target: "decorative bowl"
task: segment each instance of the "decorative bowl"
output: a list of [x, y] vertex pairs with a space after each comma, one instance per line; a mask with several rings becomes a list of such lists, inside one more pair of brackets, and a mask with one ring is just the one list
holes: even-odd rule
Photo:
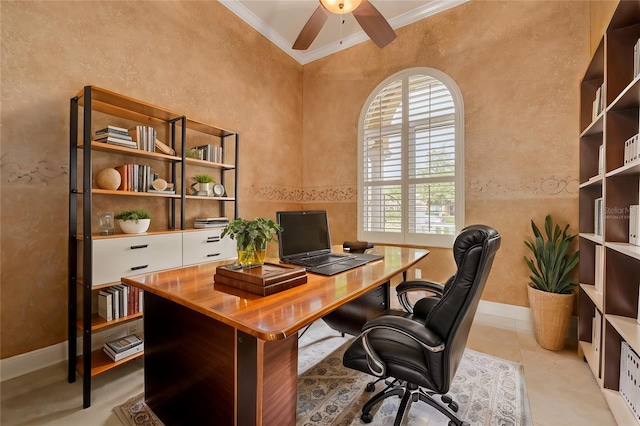
[[118, 222], [121, 229], [124, 233], [131, 234], [137, 234], [146, 232], [148, 230], [150, 223], [150, 219], [127, 220], [123, 220], [119, 219]]

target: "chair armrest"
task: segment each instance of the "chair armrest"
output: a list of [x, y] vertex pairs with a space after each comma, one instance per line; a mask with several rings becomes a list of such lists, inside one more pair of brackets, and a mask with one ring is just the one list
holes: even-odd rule
[[409, 300], [408, 294], [413, 291], [428, 291], [434, 293], [438, 296], [442, 296], [444, 291], [444, 285], [436, 282], [423, 280], [415, 280], [411, 281], [404, 281], [396, 286], [396, 291], [398, 299], [403, 308], [409, 313], [413, 313], [413, 306]]
[[363, 346], [367, 355], [367, 359], [369, 368], [373, 375], [380, 377], [384, 377], [386, 373], [386, 367], [383, 360], [379, 357], [371, 345], [368, 335], [371, 331], [384, 329], [396, 332], [408, 337], [420, 344], [424, 348], [432, 352], [442, 352], [445, 348], [444, 341], [435, 333], [418, 322], [404, 317], [389, 315], [382, 315], [366, 323], [363, 327], [361, 335]]

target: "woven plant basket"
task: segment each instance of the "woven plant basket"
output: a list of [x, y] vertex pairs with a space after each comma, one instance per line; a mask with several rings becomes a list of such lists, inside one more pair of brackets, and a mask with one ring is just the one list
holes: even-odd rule
[[545, 292], [534, 288], [530, 285], [528, 287], [528, 296], [534, 323], [535, 333], [536, 339], [540, 346], [549, 350], [556, 351], [563, 350], [573, 308], [573, 303], [574, 293], [562, 294]]

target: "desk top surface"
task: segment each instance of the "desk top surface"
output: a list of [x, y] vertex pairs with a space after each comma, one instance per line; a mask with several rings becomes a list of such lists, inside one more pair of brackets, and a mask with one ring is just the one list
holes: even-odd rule
[[[428, 254], [429, 250], [391, 246], [376, 246], [370, 253], [384, 254], [384, 259], [329, 277], [308, 273], [308, 283], [268, 296], [260, 296], [238, 290], [234, 294], [216, 289], [213, 278], [217, 265], [232, 263], [230, 261], [216, 262], [165, 270], [159, 272], [121, 278], [124, 282], [182, 305], [236, 328], [263, 340], [279, 340], [293, 334], [340, 306], [358, 297], [411, 267]], [[267, 261], [278, 263], [277, 259], [267, 259]], [[341, 251], [341, 247], [335, 247], [334, 251]]]

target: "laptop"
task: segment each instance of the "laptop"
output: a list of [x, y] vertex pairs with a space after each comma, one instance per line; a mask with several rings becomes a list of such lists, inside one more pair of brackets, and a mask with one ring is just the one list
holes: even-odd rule
[[327, 213], [321, 209], [314, 211], [280, 211], [276, 213], [277, 221], [284, 231], [278, 232], [279, 248], [279, 257], [282, 262], [305, 267], [307, 271], [323, 275], [334, 275], [382, 258], [382, 255], [364, 254], [348, 254], [332, 253]]

